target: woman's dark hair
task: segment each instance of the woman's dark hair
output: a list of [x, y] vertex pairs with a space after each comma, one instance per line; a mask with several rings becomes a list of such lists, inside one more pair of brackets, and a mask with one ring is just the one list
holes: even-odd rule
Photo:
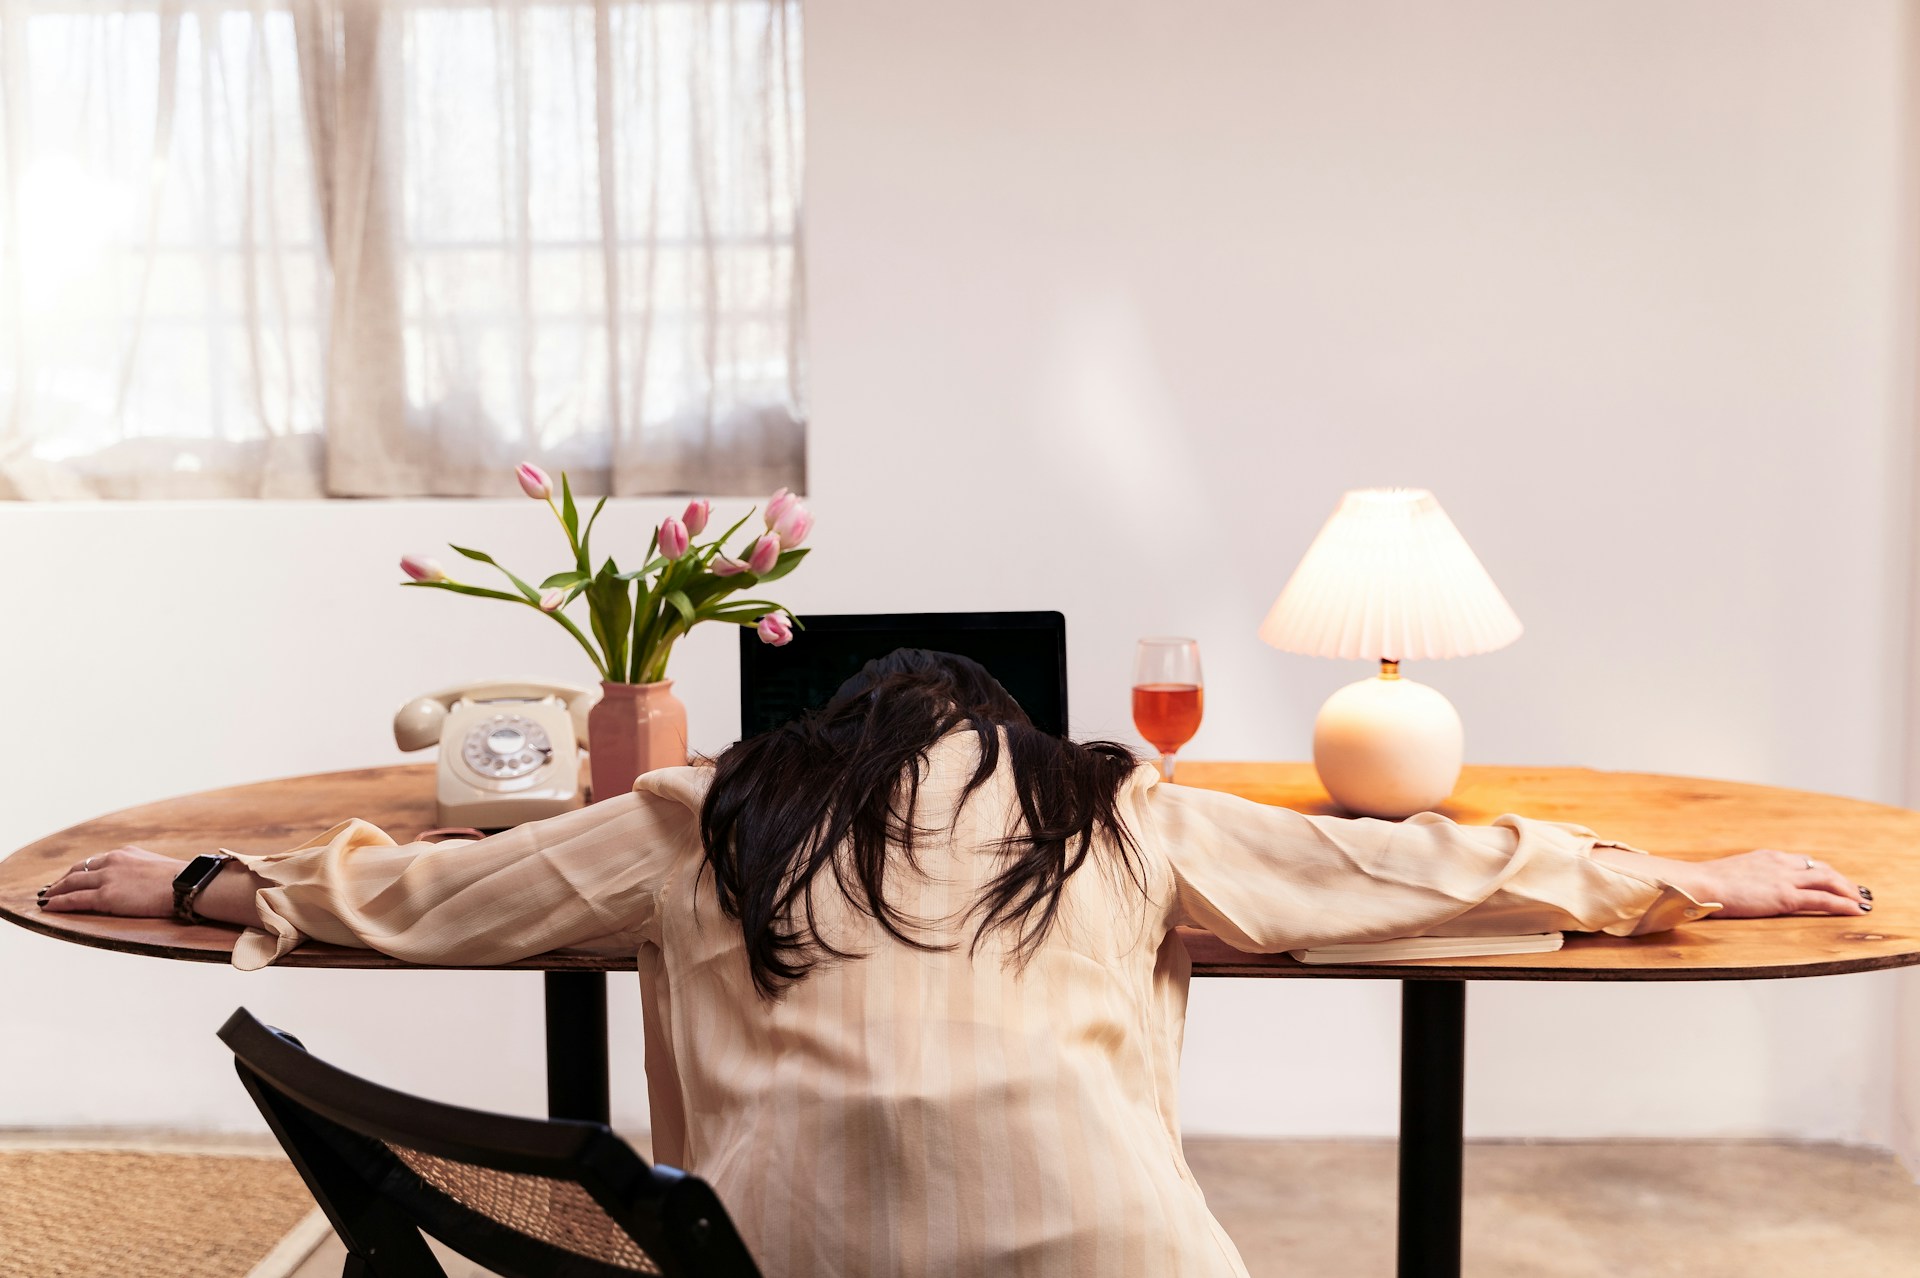
[[1117, 811], [1117, 794], [1136, 762], [1128, 748], [1111, 742], [1076, 743], [1038, 730], [998, 681], [973, 659], [945, 653], [904, 648], [870, 662], [823, 707], [772, 731], [736, 744], [721, 754], [701, 815], [701, 832], [720, 907], [742, 927], [753, 978], [763, 996], [772, 997], [824, 960], [856, 957], [824, 940], [815, 923], [814, 885], [824, 870], [848, 901], [901, 943], [924, 950], [944, 949], [915, 935], [920, 923], [888, 901], [885, 889], [894, 844], [903, 849], [907, 869], [917, 870], [914, 851], [920, 761], [934, 743], [956, 728], [969, 728], [978, 739], [978, 761], [954, 811], [996, 772], [1005, 744], [1023, 822], [989, 851], [1005, 860], [971, 909], [980, 918], [970, 952], [993, 930], [1008, 929], [1014, 962], [1030, 960], [1056, 921], [1066, 881], [1086, 863], [1098, 839], [1110, 840], [1130, 878], [1145, 889], [1136, 848]]

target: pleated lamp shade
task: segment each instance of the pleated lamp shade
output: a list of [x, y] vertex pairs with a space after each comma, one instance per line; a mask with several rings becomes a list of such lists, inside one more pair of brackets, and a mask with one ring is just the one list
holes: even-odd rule
[[1347, 492], [1300, 562], [1258, 631], [1263, 641], [1284, 651], [1336, 658], [1409, 661], [1455, 657], [1499, 649], [1519, 638], [1523, 626], [1474, 553], [1430, 492], [1416, 489], [1372, 489]]

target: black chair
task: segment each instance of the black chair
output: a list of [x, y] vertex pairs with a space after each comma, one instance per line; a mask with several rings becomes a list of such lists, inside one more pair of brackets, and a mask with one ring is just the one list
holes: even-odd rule
[[635, 1274], [680, 1278], [759, 1278], [758, 1270], [715, 1194], [703, 1181], [673, 1169], [651, 1166], [603, 1124], [497, 1115], [428, 1101], [376, 1085], [317, 1060], [292, 1036], [263, 1024], [242, 1007], [218, 1031], [234, 1055], [241, 1080], [349, 1252], [343, 1278], [444, 1278], [445, 1273], [421, 1236], [423, 1232], [505, 1278], [629, 1278]]

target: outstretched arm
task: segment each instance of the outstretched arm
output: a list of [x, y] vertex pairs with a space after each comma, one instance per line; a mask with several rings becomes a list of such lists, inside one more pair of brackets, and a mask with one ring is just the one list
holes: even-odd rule
[[1726, 907], [1741, 915], [1815, 910], [1858, 914], [1866, 904], [1859, 895], [1834, 891], [1843, 882], [1830, 869], [1806, 870], [1804, 858], [1764, 852], [1699, 864], [1663, 860], [1602, 843], [1582, 828], [1507, 815], [1486, 827], [1463, 826], [1428, 812], [1401, 822], [1309, 816], [1215, 792], [1155, 784], [1143, 795], [1144, 825], [1156, 834], [1173, 869], [1175, 921], [1207, 929], [1241, 950], [1262, 952], [1419, 935], [1485, 935], [1564, 930], [1632, 935], [1660, 931]]
[[[347, 821], [288, 853], [241, 857], [224, 867], [197, 901], [197, 914], [253, 928], [235, 949], [236, 966], [263, 967], [307, 938], [374, 949], [409, 961], [446, 965], [487, 965], [591, 941], [631, 938], [650, 921], [654, 894], [677, 859], [692, 845], [695, 813], [676, 798], [638, 791], [478, 841], [400, 845], [367, 821]], [[159, 917], [172, 913], [171, 881], [181, 862], [137, 848], [120, 848], [78, 864], [49, 889], [45, 909]]]

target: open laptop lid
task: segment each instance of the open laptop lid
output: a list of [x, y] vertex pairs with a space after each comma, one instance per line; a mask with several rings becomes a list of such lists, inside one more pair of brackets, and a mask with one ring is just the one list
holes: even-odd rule
[[830, 614], [804, 616], [792, 642], [782, 648], [761, 643], [752, 627], [740, 628], [740, 655], [742, 739], [762, 733], [826, 703], [846, 679], [859, 671], [866, 662], [903, 647], [956, 653], [976, 660], [998, 679], [1025, 710], [1036, 727], [1063, 736], [1067, 723], [1065, 620], [1057, 610], [973, 613]]

